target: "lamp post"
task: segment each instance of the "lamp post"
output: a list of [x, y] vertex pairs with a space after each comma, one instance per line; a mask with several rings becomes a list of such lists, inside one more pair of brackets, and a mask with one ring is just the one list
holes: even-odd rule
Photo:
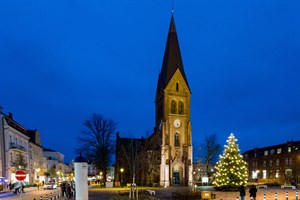
[[57, 171], [57, 185], [59, 183], [60, 173], [60, 171]]
[[124, 168], [122, 168], [120, 169], [121, 177], [121, 185], [123, 188], [123, 176]]

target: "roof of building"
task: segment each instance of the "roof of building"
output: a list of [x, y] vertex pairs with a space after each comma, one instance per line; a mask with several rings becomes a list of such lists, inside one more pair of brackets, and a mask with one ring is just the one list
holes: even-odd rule
[[49, 149], [44, 147], [43, 150], [44, 151], [57, 152], [55, 150]]
[[11, 115], [10, 116], [4, 115], [5, 120], [8, 125], [13, 128], [24, 134], [27, 132], [27, 129], [18, 123], [14, 120], [13, 119]]
[[180, 50], [177, 34], [175, 24], [174, 17], [172, 13], [172, 15], [169, 30], [164, 56], [161, 71], [159, 75], [159, 77], [157, 87], [157, 93], [161, 93], [165, 88], [169, 82], [176, 71], [178, 69], [179, 69], [189, 89], [189, 85], [185, 74], [181, 55]]
[[243, 154], [244, 155], [246, 154], [251, 155], [255, 153], [263, 153], [265, 151], [274, 149], [275, 150], [279, 149], [281, 148], [283, 153], [284, 152], [287, 150], [287, 147], [292, 147], [294, 150], [299, 151], [300, 149], [300, 140], [298, 141], [288, 141], [285, 143], [269, 146], [264, 147], [260, 148], [253, 148], [255, 149], [245, 151]]
[[33, 130], [27, 130], [26, 135], [29, 136], [30, 139], [29, 140], [30, 142], [36, 144], [34, 145], [43, 146], [39, 143], [41, 142], [37, 140], [39, 140], [38, 135], [39, 134], [37, 129]]

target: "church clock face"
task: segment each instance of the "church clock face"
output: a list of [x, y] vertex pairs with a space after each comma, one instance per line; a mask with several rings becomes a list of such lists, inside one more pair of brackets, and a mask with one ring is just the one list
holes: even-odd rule
[[173, 124], [175, 128], [179, 128], [181, 125], [181, 123], [179, 119], [175, 119], [173, 123]]

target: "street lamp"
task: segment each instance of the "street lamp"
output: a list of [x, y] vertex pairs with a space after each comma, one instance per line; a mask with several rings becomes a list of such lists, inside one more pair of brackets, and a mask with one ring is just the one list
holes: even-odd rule
[[123, 188], [123, 176], [124, 168], [122, 168], [120, 169], [121, 175], [121, 185]]
[[36, 178], [38, 181], [39, 183], [39, 176], [40, 168], [37, 168], [36, 171]]
[[57, 179], [57, 183], [59, 183], [60, 175], [60, 171], [57, 171], [57, 177], [58, 175]]
[[102, 187], [102, 181], [103, 175], [102, 177], [103, 174], [101, 170], [100, 175], [100, 187]]

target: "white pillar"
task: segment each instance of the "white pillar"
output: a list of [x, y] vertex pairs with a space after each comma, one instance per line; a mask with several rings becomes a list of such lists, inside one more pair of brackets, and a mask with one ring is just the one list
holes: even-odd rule
[[86, 161], [85, 163], [85, 159], [81, 159], [84, 158], [80, 156], [76, 158], [74, 163], [75, 167], [75, 184], [76, 200], [88, 200], [88, 180], [87, 182], [88, 166]]

